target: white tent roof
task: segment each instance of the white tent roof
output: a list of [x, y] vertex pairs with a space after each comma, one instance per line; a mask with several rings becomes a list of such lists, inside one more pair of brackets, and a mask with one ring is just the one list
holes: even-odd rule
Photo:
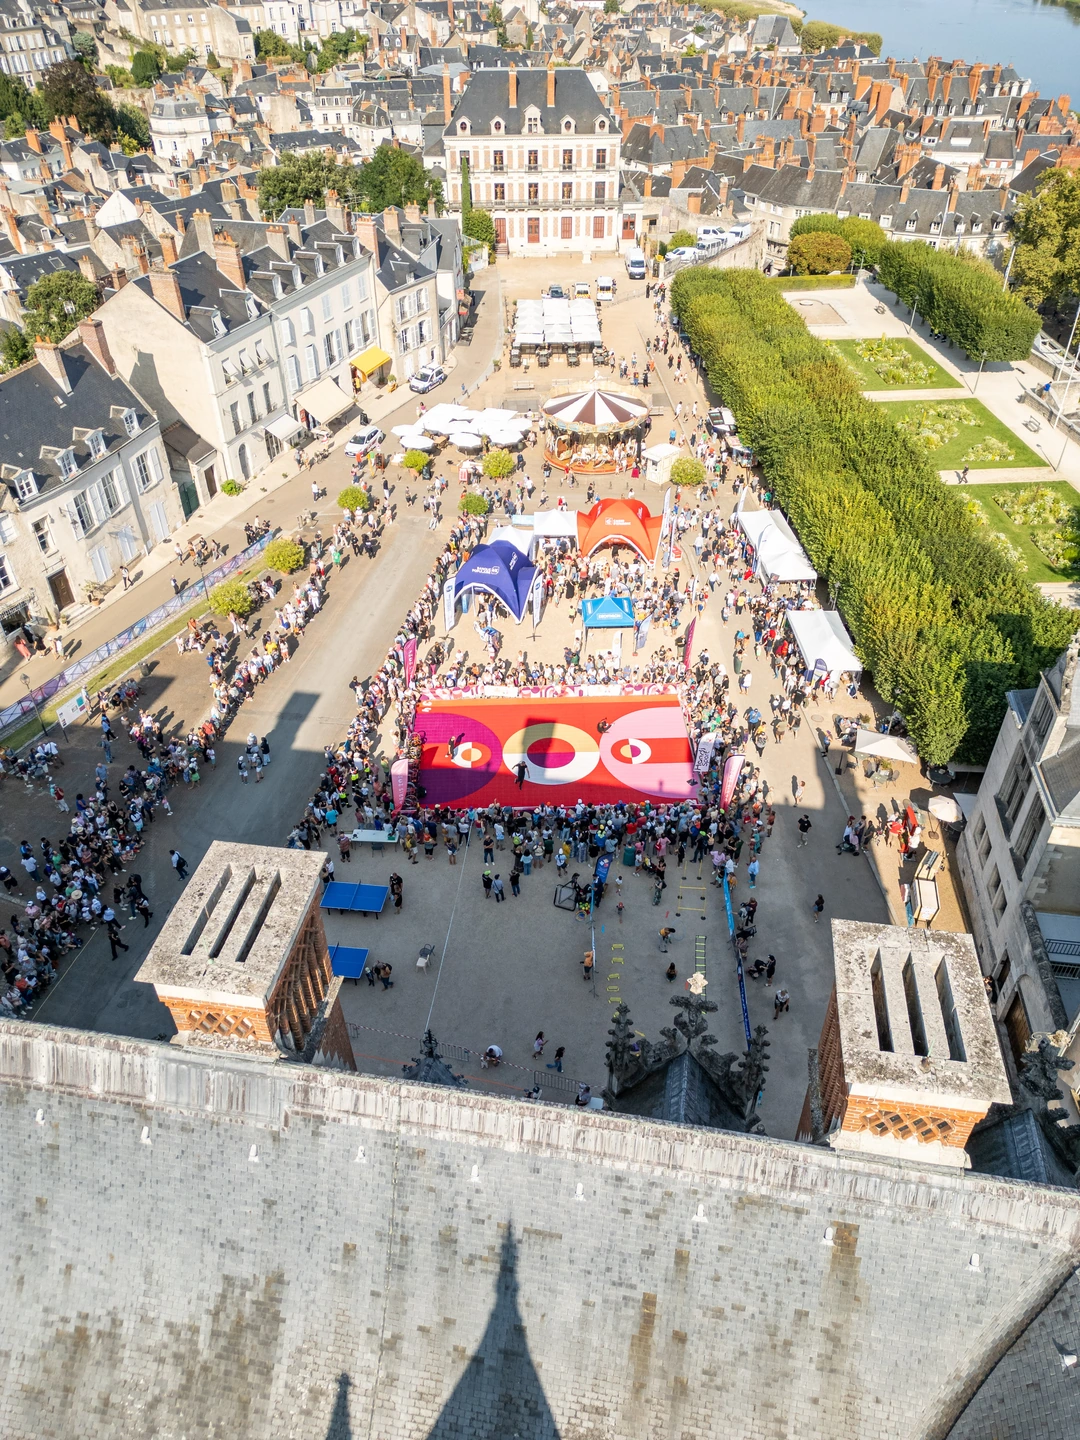
[[416, 428], [432, 433], [447, 434], [451, 429], [468, 428], [475, 412], [455, 403], [443, 402], [435, 405], [420, 416], [416, 422]]
[[534, 533], [540, 537], [570, 537], [576, 540], [578, 532], [577, 512], [573, 510], [554, 510], [536, 512], [532, 517]]
[[527, 556], [532, 546], [533, 534], [526, 530], [509, 526], [503, 526], [495, 529], [487, 539], [487, 543], [503, 540], [513, 545]]
[[838, 612], [812, 609], [788, 611], [787, 620], [806, 665], [813, 668], [819, 659], [824, 661], [828, 672], [834, 678], [844, 673], [861, 674], [862, 663], [854, 651], [852, 643]]
[[782, 583], [817, 579], [817, 574], [795, 536], [779, 512], [767, 510], [737, 511], [736, 516], [741, 529], [754, 546], [756, 554], [756, 568], [769, 580]]
[[879, 732], [858, 727], [856, 734], [854, 754], [892, 759], [907, 763], [918, 763], [918, 755], [912, 743], [902, 737], [885, 735]]

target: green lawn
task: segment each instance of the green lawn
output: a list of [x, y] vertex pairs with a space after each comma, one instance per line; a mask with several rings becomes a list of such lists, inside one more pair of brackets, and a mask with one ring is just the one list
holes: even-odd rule
[[910, 378], [886, 379], [883, 371], [888, 372], [887, 362], [877, 367], [872, 359], [866, 359], [858, 353], [858, 347], [881, 344], [879, 340], [844, 340], [829, 342], [858, 373], [866, 390], [894, 390], [962, 388], [961, 382], [949, 374], [913, 339], [888, 339], [889, 348], [909, 356], [912, 363], [918, 363], [925, 367], [926, 374], [918, 373]]
[[[972, 469], [1038, 467], [1050, 468], [1045, 458], [1032, 450], [976, 399], [943, 401], [886, 401], [880, 402], [892, 415], [897, 424], [922, 443], [931, 462], [937, 470], [961, 469], [966, 465]], [[974, 451], [978, 446], [992, 446], [992, 450]]]
[[[1027, 579], [1034, 583], [1067, 581], [1080, 577], [1080, 556], [1055, 566], [1035, 542], [1035, 536], [1044, 537], [1055, 529], [1052, 525], [1036, 525], [1017, 523], [1007, 515], [995, 497], [1015, 496], [1037, 488], [1029, 484], [986, 484], [959, 491], [960, 496], [974, 513], [984, 516], [992, 530], [1009, 544]], [[1080, 531], [1080, 494], [1066, 481], [1038, 483], [1038, 490], [1049, 492], [1071, 510], [1073, 515], [1072, 528]], [[1067, 532], [1070, 527], [1067, 520], [1063, 528]]]

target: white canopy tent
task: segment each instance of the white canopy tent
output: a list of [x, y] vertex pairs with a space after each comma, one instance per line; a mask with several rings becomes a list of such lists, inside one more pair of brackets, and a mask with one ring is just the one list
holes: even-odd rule
[[536, 536], [544, 538], [570, 537], [576, 541], [578, 536], [578, 511], [555, 509], [537, 512], [531, 517], [533, 524], [533, 531]]
[[493, 543], [497, 541], [505, 541], [519, 550], [526, 556], [530, 555], [535, 535], [530, 531], [512, 526], [503, 526], [495, 529], [487, 539], [486, 543]]
[[755, 549], [755, 569], [769, 581], [780, 583], [789, 583], [816, 580], [817, 574], [790, 527], [779, 512], [771, 510], [737, 511], [735, 516], [741, 529]]
[[862, 663], [854, 651], [852, 643], [838, 612], [812, 609], [791, 610], [787, 614], [787, 622], [807, 667], [813, 668], [822, 660], [831, 679], [836, 680], [841, 674], [850, 673], [856, 675], [862, 673]]
[[419, 416], [416, 422], [416, 428], [422, 429], [431, 434], [446, 434], [453, 429], [469, 428], [475, 412], [459, 404], [448, 402], [440, 402]]

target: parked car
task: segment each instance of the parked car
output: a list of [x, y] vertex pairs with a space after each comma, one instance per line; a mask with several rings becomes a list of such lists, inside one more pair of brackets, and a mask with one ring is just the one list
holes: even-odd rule
[[710, 410], [706, 418], [706, 429], [715, 436], [729, 435], [735, 431], [735, 419], [730, 409], [723, 407], [717, 407]]
[[377, 425], [369, 425], [353, 435], [344, 447], [346, 456], [353, 457], [365, 455], [381, 446], [385, 439], [385, 435]]
[[409, 380], [410, 389], [416, 393], [425, 394], [446, 380], [446, 374], [442, 368], [437, 366], [425, 366], [416, 372]]
[[678, 247], [667, 252], [666, 258], [670, 260], [684, 260], [695, 259], [699, 256], [695, 247]]
[[546, 298], [557, 299], [564, 299], [568, 298], [565, 290], [563, 286], [556, 284], [550, 285], [546, 293]]
[[591, 298], [591, 287], [590, 282], [583, 281], [575, 282], [574, 289], [574, 298]]

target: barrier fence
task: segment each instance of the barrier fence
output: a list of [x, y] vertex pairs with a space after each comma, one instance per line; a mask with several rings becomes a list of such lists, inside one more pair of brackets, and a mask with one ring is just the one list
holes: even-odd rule
[[34, 712], [35, 706], [47, 701], [84, 680], [103, 664], [186, 609], [200, 596], [205, 597], [211, 588], [246, 565], [264, 550], [272, 537], [272, 532], [267, 532], [258, 541], [233, 555], [151, 612], [63, 670], [40, 686], [31, 690], [17, 702], [0, 711], [0, 734], [9, 729]]

